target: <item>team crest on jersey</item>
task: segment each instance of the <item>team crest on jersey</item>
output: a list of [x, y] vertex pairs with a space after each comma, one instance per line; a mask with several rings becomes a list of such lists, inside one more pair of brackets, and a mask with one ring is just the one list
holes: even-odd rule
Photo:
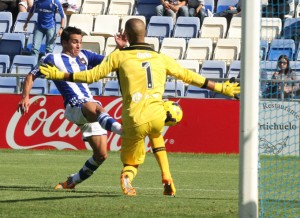
[[87, 65], [87, 63], [85, 59], [84, 58], [80, 58], [80, 63], [85, 64], [83, 65]]

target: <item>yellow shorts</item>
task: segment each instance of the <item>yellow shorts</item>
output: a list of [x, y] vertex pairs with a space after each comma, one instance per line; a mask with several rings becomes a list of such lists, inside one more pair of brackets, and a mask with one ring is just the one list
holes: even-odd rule
[[146, 150], [144, 141], [146, 136], [148, 136], [150, 140], [151, 146], [152, 148], [161, 147], [165, 146], [164, 141], [162, 134], [164, 127], [164, 119], [160, 118], [144, 124], [136, 127], [132, 128], [123, 129], [122, 139], [121, 152], [121, 161], [125, 164], [134, 165], [138, 165], [144, 162]]

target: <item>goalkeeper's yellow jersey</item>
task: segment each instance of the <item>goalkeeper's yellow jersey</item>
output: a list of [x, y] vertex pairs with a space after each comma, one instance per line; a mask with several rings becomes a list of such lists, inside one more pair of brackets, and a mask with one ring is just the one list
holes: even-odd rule
[[74, 75], [74, 81], [78, 81], [91, 83], [103, 78], [113, 71], [117, 71], [118, 78], [123, 99], [122, 118], [122, 123], [125, 128], [137, 126], [141, 125], [155, 119], [160, 118], [165, 119], [166, 115], [163, 105], [162, 97], [164, 90], [167, 75], [173, 76], [187, 83], [202, 87], [205, 81], [205, 78], [199, 74], [184, 68], [175, 60], [163, 54], [158, 53], [151, 49], [150, 44], [138, 44], [119, 50], [117, 49], [104, 59], [101, 64], [90, 70], [79, 72]]

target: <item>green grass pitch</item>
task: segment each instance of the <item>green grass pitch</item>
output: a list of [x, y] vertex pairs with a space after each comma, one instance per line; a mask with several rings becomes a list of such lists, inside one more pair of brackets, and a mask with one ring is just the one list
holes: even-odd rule
[[137, 197], [123, 196], [119, 183], [119, 178], [122, 164], [119, 158], [119, 152], [110, 152], [107, 160], [89, 179], [77, 186], [75, 191], [69, 190], [61, 190], [57, 191], [52, 188], [59, 182], [64, 181], [69, 174], [77, 172], [91, 155], [91, 151], [7, 150], [0, 150], [0, 217], [56, 217], [161, 217], [238, 217], [238, 155], [218, 155], [173, 153], [168, 153], [171, 170], [177, 191], [176, 198], [162, 196], [163, 189], [161, 182], [160, 170], [152, 153], [148, 153], [144, 164], [140, 166], [138, 174], [133, 183], [137, 191]]

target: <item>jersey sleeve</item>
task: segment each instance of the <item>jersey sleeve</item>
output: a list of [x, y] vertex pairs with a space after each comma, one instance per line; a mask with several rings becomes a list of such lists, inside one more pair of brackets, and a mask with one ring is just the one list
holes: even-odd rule
[[65, 15], [61, 4], [59, 0], [56, 0], [55, 2], [57, 5], [57, 10], [61, 17], [61, 18], [65, 18]]
[[90, 69], [91, 69], [96, 66], [100, 64], [103, 60], [105, 57], [105, 56], [98, 54], [97, 53], [85, 50], [82, 50], [82, 53], [86, 56], [88, 60], [88, 64], [87, 68]]

